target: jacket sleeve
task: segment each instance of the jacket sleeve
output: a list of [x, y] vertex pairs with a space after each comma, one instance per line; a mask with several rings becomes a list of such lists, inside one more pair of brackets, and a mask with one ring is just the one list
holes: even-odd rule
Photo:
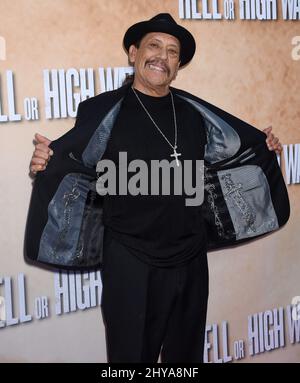
[[[82, 159], [82, 154], [91, 137], [91, 131], [86, 128], [88, 117], [85, 111], [85, 101], [79, 104], [75, 125], [73, 128], [61, 137], [51, 142], [50, 147], [54, 153], [44, 171], [38, 172], [34, 179], [27, 219], [24, 244], [24, 256], [27, 261], [61, 268], [84, 269], [88, 266], [99, 266], [99, 248], [101, 242], [97, 235], [101, 230], [101, 221], [97, 219], [102, 213], [102, 202], [95, 190], [96, 171], [94, 166], [87, 166]], [[85, 238], [89, 235], [93, 235], [94, 242], [91, 243], [90, 238]], [[92, 251], [87, 251], [86, 244], [92, 247]], [[84, 227], [91, 227], [90, 231], [82, 230]], [[89, 260], [85, 259], [88, 253]], [[94, 220], [96, 224], [92, 225]]]
[[279, 229], [289, 220], [290, 208], [287, 189], [275, 153], [267, 148], [266, 141], [266, 134], [253, 126], [235, 116], [200, 98], [184, 91], [173, 88], [176, 93], [192, 105], [200, 112], [203, 118], [207, 139], [204, 157], [205, 170], [204, 179], [204, 201], [202, 205], [202, 210], [206, 229], [208, 250], [218, 249], [230, 246], [238, 245]]

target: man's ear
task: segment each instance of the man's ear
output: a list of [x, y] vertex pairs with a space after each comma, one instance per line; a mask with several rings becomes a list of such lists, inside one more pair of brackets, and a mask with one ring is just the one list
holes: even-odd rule
[[131, 45], [129, 48], [128, 55], [129, 62], [132, 64], [134, 64], [136, 57], [136, 55], [137, 49], [135, 45]]

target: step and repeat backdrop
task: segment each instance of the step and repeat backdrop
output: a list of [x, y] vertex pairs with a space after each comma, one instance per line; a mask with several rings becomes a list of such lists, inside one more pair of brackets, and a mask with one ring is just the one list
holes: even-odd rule
[[185, 68], [180, 70], [174, 86], [186, 90], [261, 129], [272, 125], [274, 133], [280, 138], [284, 149], [278, 160], [287, 184], [291, 205], [291, 218], [284, 228], [271, 235], [243, 246], [209, 253], [210, 290], [205, 349], [205, 361], [214, 363], [247, 362], [300, 362], [300, 200], [300, 0], [138, 0], [13, 0], [0, 0], [0, 252], [0, 362], [106, 362], [105, 331], [100, 307], [102, 287], [100, 272], [83, 273], [67, 273], [42, 269], [26, 264], [23, 257], [23, 244], [25, 224], [33, 180], [29, 177], [29, 164], [33, 149], [34, 132], [38, 132], [54, 140], [73, 127], [79, 101], [100, 93], [120, 87], [127, 73], [133, 73], [122, 45], [122, 38], [128, 27], [136, 22], [148, 19], [161, 12], [168, 12], [182, 25], [191, 31], [197, 41], [197, 50], [193, 61]]

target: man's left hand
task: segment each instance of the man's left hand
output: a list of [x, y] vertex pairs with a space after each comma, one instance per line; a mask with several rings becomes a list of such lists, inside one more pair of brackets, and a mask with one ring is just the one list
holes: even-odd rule
[[275, 154], [280, 154], [282, 150], [282, 146], [280, 142], [278, 137], [275, 137], [273, 133], [271, 132], [272, 130], [272, 126], [269, 126], [269, 127], [263, 130], [263, 132], [267, 134], [266, 143], [270, 151], [274, 150], [277, 153]]

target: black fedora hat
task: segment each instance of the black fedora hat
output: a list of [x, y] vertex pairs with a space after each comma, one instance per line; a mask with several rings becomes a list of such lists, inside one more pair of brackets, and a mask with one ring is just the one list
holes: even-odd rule
[[123, 40], [123, 44], [127, 52], [129, 51], [129, 47], [139, 41], [142, 37], [148, 33], [155, 32], [161, 32], [169, 34], [175, 36], [180, 42], [181, 47], [180, 54], [180, 67], [185, 65], [193, 58], [196, 48], [196, 44], [193, 36], [188, 30], [177, 24], [170, 14], [166, 13], [160, 13], [149, 20], [140, 22], [133, 25], [127, 30], [124, 36]]

